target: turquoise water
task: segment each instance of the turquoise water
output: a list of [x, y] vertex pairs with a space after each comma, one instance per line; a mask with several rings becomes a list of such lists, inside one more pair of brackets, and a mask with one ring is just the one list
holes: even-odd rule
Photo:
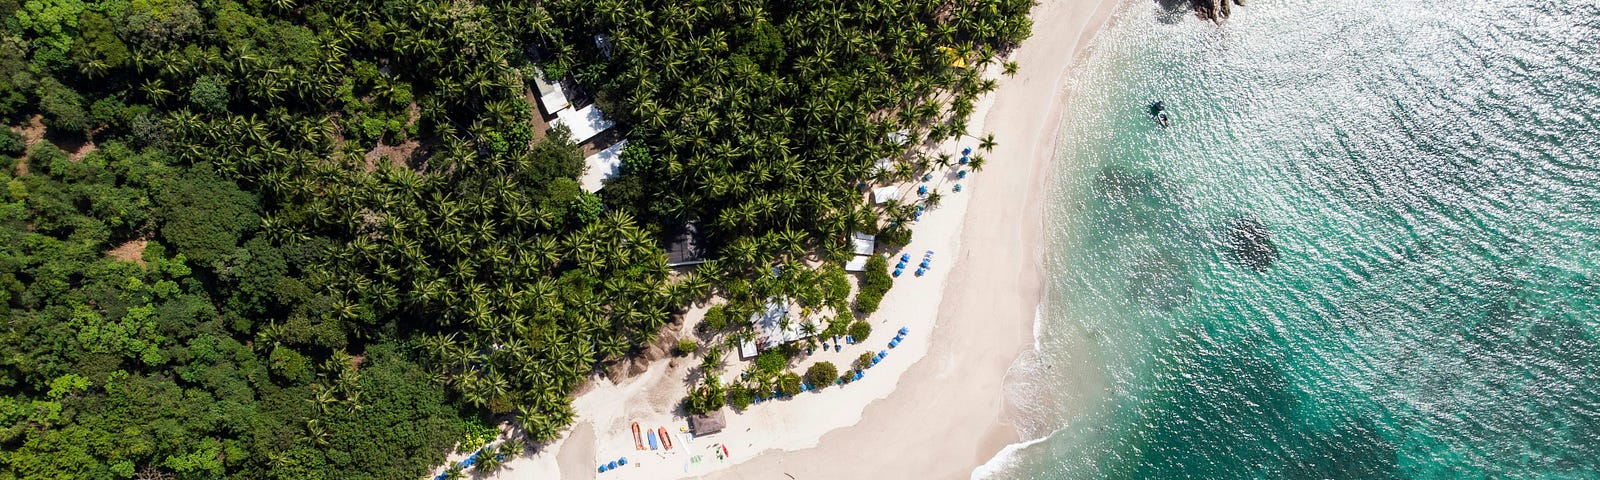
[[[1024, 433], [1044, 439], [997, 458], [998, 478], [1425, 478], [1600, 478], [1600, 124], [1600, 3], [1582, 0], [1452, 2], [1355, 0], [1254, 0], [1219, 27], [1141, 0], [1126, 4], [1071, 82], [1051, 224], [1050, 297], [1041, 317], [1040, 355], [1013, 395], [1026, 407]], [[1237, 222], [1263, 225], [1277, 253], [1274, 262], [1257, 272], [1230, 253]], [[1163, 131], [1143, 112], [1156, 99], [1164, 100], [1175, 124]]]

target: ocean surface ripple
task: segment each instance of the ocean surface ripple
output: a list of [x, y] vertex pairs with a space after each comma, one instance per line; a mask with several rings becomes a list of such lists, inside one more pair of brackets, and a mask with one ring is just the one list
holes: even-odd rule
[[[1054, 191], [1049, 301], [1041, 322], [1040, 350], [1026, 391], [1027, 434], [1046, 438], [1017, 448], [993, 478], [1263, 478], [1600, 478], [1600, 125], [1600, 3], [1587, 0], [1490, 0], [1481, 2], [1262, 0], [1248, 3], [1220, 27], [1142, 0], [1125, 5], [1072, 80], [1061, 142], [1061, 172]], [[1238, 248], [1274, 248], [1264, 267], [1239, 261]], [[1163, 130], [1145, 112], [1156, 99], [1164, 102], [1173, 125]], [[1265, 236], [1243, 235], [1241, 225], [1262, 227]]]

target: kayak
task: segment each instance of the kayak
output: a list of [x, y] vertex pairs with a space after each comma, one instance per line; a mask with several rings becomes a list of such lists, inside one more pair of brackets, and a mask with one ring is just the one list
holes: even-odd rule
[[659, 427], [659, 435], [662, 443], [665, 450], [672, 450], [672, 443], [667, 431], [664, 427]]
[[636, 450], [644, 450], [643, 441], [639, 424], [633, 421], [632, 428], [633, 437], [636, 443]]
[[658, 442], [656, 434], [654, 431], [648, 431], [648, 439], [650, 446], [651, 450], [658, 450]]

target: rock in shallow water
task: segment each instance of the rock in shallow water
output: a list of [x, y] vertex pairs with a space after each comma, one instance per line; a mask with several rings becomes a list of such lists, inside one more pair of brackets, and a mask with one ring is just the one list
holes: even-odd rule
[[1230, 259], [1241, 265], [1258, 272], [1263, 272], [1281, 256], [1278, 249], [1271, 239], [1267, 227], [1257, 219], [1247, 216], [1240, 216], [1229, 220], [1226, 225], [1224, 244]]

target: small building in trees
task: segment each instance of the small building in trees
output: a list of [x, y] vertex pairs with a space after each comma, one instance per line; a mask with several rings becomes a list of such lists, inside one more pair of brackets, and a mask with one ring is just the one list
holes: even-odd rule
[[692, 416], [689, 418], [693, 435], [699, 437], [717, 433], [724, 429], [726, 425], [725, 417], [722, 408], [711, 412]]
[[608, 120], [595, 104], [591, 104], [582, 108], [570, 108], [562, 110], [556, 113], [557, 118], [551, 123], [565, 126], [570, 130], [573, 141], [582, 144], [611, 128], [615, 124]]
[[679, 234], [673, 238], [667, 248], [667, 266], [672, 267], [700, 264], [705, 262], [706, 253], [702, 245], [697, 225], [693, 223], [687, 223]]
[[570, 102], [560, 84], [561, 80], [557, 79], [553, 82], [546, 78], [542, 70], [535, 69], [534, 81], [538, 95], [538, 101], [546, 116], [555, 114], [570, 107]]
[[628, 141], [622, 140], [590, 156], [585, 159], [585, 171], [579, 181], [584, 190], [593, 193], [601, 189], [604, 185], [604, 180], [614, 177], [620, 173], [621, 160], [620, 156]]
[[857, 255], [872, 255], [875, 251], [876, 239], [875, 235], [859, 232], [855, 232], [852, 239], [853, 247], [853, 252]]
[[756, 331], [756, 342], [760, 348], [768, 348], [797, 340], [803, 338], [799, 323], [789, 319], [790, 303], [786, 298], [775, 297], [768, 300], [764, 306], [751, 315], [750, 320]]
[[874, 189], [872, 193], [874, 203], [879, 204], [885, 203], [891, 200], [897, 200], [900, 195], [898, 187], [894, 186], [887, 186]]

